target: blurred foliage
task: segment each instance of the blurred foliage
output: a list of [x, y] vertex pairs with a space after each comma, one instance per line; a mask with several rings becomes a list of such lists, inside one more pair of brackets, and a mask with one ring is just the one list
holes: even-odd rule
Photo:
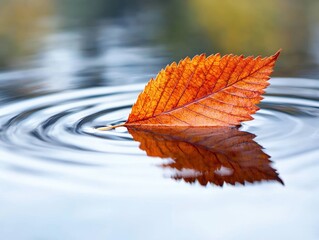
[[281, 48], [283, 49], [282, 55], [278, 64], [282, 71], [290, 71], [291, 66], [300, 66], [304, 64], [309, 64], [311, 54], [307, 46], [309, 46], [312, 28], [314, 23], [309, 21], [314, 1], [280, 0], [262, 0], [258, 1], [250, 0], [235, 1], [227, 0], [222, 1], [214, 0], [189, 0], [189, 3], [199, 25], [208, 35], [211, 42], [212, 49], [216, 52], [241, 54], [250, 55], [269, 55]]
[[215, 0], [189, 0], [189, 1], [199, 25], [208, 33], [211, 42], [215, 49], [225, 53], [230, 52], [238, 54], [270, 54], [282, 47], [287, 54], [293, 52], [297, 49], [303, 49], [309, 38], [307, 20], [307, 6], [305, 2], [290, 0], [261, 0], [257, 1], [251, 0], [234, 1], [228, 0], [221, 1]]
[[19, 61], [21, 57], [26, 56], [38, 50], [39, 48], [39, 40], [48, 33], [48, 26], [45, 25], [45, 19], [52, 14], [52, 2], [48, 0], [0, 0], [0, 68], [9, 67], [13, 64], [15, 64]]
[[[79, 31], [87, 44], [93, 47], [99, 44], [101, 30], [118, 24], [129, 33], [127, 39], [121, 39], [126, 44], [156, 46], [164, 47], [169, 60], [177, 60], [188, 55], [191, 56], [202, 52], [213, 53], [218, 52], [251, 55], [270, 55], [280, 48], [284, 50], [278, 65], [282, 73], [289, 75], [297, 66], [300, 68], [314, 64], [314, 59], [318, 58], [318, 53], [314, 53], [315, 32], [319, 25], [319, 4], [314, 0], [299, 1], [295, 0], [243, 0], [239, 1], [225, 0], [221, 1], [215, 0], [155, 0], [151, 1], [141, 0], [47, 0], [0, 0], [0, 68], [17, 67], [18, 62], [41, 51], [41, 40], [51, 34], [66, 31]], [[96, 47], [94, 51], [99, 52], [102, 48]]]

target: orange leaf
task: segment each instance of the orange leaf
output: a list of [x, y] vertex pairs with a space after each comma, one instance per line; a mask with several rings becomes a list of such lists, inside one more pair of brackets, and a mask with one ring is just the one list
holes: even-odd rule
[[270, 165], [269, 156], [262, 151], [261, 146], [254, 141], [255, 135], [247, 132], [240, 131], [235, 128], [223, 127], [198, 128], [180, 127], [173, 127], [129, 126], [128, 130], [135, 140], [141, 143], [140, 148], [146, 152], [148, 156], [166, 158], [170, 158], [174, 161], [163, 166], [175, 170], [176, 174], [173, 179], [183, 179], [187, 182], [195, 182], [196, 180], [202, 185], [207, 185], [209, 182], [222, 187], [224, 183], [234, 184], [237, 183], [253, 182], [265, 180], [272, 180], [277, 181], [283, 184], [276, 171]]
[[261, 95], [269, 84], [267, 81], [273, 70], [275, 62], [279, 55], [280, 50], [274, 55], [266, 58], [256, 57], [258, 58], [229, 55], [221, 56], [217, 54], [206, 57], [205, 54], [195, 56], [194, 59], [186, 58], [177, 64], [175, 62], [160, 71], [156, 78], [149, 81], [144, 90], [139, 96], [133, 107], [125, 126], [132, 125], [175, 126], [221, 126], [238, 125], [241, 121], [254, 119], [250, 116], [259, 109], [256, 105], [262, 99]]

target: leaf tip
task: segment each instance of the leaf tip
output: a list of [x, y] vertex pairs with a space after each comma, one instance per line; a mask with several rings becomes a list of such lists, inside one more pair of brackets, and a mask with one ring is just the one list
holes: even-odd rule
[[273, 56], [273, 57], [276, 61], [279, 56], [282, 50], [281, 47]]
[[281, 183], [282, 186], [285, 186], [285, 184], [283, 180], [282, 180], [278, 175], [276, 180], [280, 183]]

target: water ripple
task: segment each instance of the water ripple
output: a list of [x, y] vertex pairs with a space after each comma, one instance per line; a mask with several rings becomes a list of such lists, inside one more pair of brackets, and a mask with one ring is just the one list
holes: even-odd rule
[[[17, 176], [20, 182], [25, 180], [24, 175], [36, 176], [45, 182], [53, 175], [56, 181], [58, 175], [64, 175], [63, 181], [73, 180], [77, 183], [93, 181], [107, 183], [114, 178], [115, 168], [127, 175], [121, 183], [126, 184], [128, 179], [133, 180], [148, 178], [147, 172], [153, 168], [152, 164], [157, 163], [157, 160], [150, 160], [138, 147], [138, 143], [133, 141], [131, 136], [124, 127], [105, 132], [97, 131], [96, 127], [112, 124], [117, 124], [125, 121], [138, 94], [143, 88], [144, 84], [119, 87], [104, 87], [73, 91], [50, 95], [3, 105], [0, 109], [0, 148], [1, 152], [0, 164], [4, 166], [0, 171], [2, 176], [7, 176], [7, 180]], [[293, 155], [300, 155], [318, 152], [319, 142], [319, 82], [315, 80], [305, 79], [273, 78], [264, 100], [260, 105], [261, 110], [254, 116], [255, 120], [244, 123], [241, 129], [256, 134], [258, 143], [266, 148], [266, 152], [271, 155], [274, 161], [283, 161]], [[88, 167], [93, 167], [95, 171], [89, 172]], [[109, 171], [107, 176], [105, 169], [114, 169]]]

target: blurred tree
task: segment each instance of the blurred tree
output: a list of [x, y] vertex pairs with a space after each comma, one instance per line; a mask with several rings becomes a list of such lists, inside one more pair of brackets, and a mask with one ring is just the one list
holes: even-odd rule
[[[55, 32], [77, 32], [81, 36], [76, 40], [80, 46], [78, 50], [84, 58], [96, 58], [108, 49], [109, 39], [113, 37], [112, 44], [116, 43], [128, 46], [139, 46], [159, 47], [166, 50], [159, 53], [168, 57], [167, 61], [176, 60], [204, 52], [208, 54], [218, 52], [251, 55], [270, 55], [280, 48], [284, 49], [278, 65], [284, 74], [290, 76], [293, 70], [309, 66], [319, 59], [318, 47], [314, 39], [318, 39], [316, 27], [319, 21], [317, 14], [319, 7], [315, 0], [262, 0], [258, 1], [250, 0], [233, 1], [229, 0], [220, 1], [216, 0], [130, 0], [39, 0], [0, 0], [0, 68], [14, 66], [19, 62], [28, 63], [24, 57], [41, 50], [39, 44], [47, 33], [51, 33], [50, 24], [58, 27]], [[116, 35], [118, 29], [125, 32], [125, 37]], [[105, 39], [105, 29], [110, 38]], [[71, 41], [67, 44], [74, 45]]]
[[212, 49], [219, 52], [251, 55], [252, 54], [258, 55], [259, 54], [267, 55], [271, 54], [280, 48], [283, 48], [282, 61], [279, 61], [279, 65], [283, 66], [283, 61], [287, 67], [295, 66], [299, 66], [303, 59], [310, 59], [308, 47], [310, 42], [310, 34], [312, 23], [308, 20], [309, 13], [312, 9], [314, 1], [280, 0], [262, 0], [258, 1], [250, 0], [235, 1], [229, 0], [220, 1], [216, 0], [189, 0], [190, 9], [199, 26], [207, 33], [211, 42]]
[[39, 48], [39, 37], [43, 35], [44, 33], [49, 31], [49, 26], [46, 26], [44, 20], [49, 17], [52, 11], [52, 7], [51, 0], [1, 0], [0, 15], [0, 68], [10, 67], [18, 63], [22, 56], [27, 56], [35, 51]]

